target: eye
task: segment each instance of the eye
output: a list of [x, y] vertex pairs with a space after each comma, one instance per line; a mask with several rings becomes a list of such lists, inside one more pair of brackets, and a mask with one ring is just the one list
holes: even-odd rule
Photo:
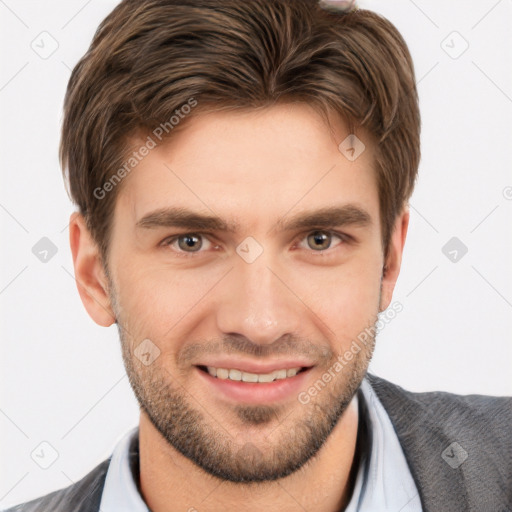
[[[214, 245], [205, 235], [196, 233], [184, 233], [186, 234], [175, 235], [165, 239], [159, 244], [165, 247], [169, 246], [179, 255], [184, 256], [207, 251], [209, 249], [215, 249], [220, 246]], [[350, 237], [344, 234], [323, 230], [316, 230], [302, 237], [298, 246], [317, 253], [325, 253], [328, 249], [332, 249], [339, 245], [350, 242]], [[335, 242], [337, 238], [338, 242]]]
[[337, 239], [341, 241], [335, 245], [339, 245], [343, 242], [346, 242], [348, 237], [343, 235], [334, 233], [329, 231], [316, 230], [316, 231], [309, 233], [305, 239], [307, 244], [307, 248], [314, 250], [312, 251], [320, 252], [325, 251], [332, 247], [333, 239]]
[[191, 253], [200, 251], [206, 243], [206, 247], [207, 245], [212, 243], [201, 235], [193, 233], [188, 233], [168, 238], [161, 242], [161, 245], [174, 247], [177, 252]]

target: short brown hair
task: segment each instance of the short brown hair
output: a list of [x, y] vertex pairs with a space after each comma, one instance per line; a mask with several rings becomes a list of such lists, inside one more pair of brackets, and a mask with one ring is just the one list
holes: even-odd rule
[[[109, 187], [108, 195], [98, 198], [98, 192], [121, 168], [129, 153], [132, 137], [144, 134], [165, 123], [193, 98], [199, 106], [175, 128], [182, 129], [189, 118], [208, 110], [255, 109], [288, 102], [304, 102], [315, 106], [320, 113], [335, 112], [348, 122], [352, 133], [359, 126], [367, 130], [376, 141], [375, 166], [379, 195], [383, 250], [386, 255], [395, 219], [413, 191], [420, 158], [420, 117], [413, 65], [406, 43], [392, 23], [376, 13], [356, 8], [348, 12], [325, 9], [315, 0], [123, 0], [100, 25], [89, 49], [72, 71], [65, 97], [60, 159], [72, 200], [77, 204], [106, 262], [114, 206], [120, 187]], [[172, 136], [175, 130], [166, 130], [165, 137]]]

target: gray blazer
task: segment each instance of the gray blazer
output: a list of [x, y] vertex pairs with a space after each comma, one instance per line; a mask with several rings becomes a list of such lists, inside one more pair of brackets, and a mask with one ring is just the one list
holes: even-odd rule
[[[396, 431], [413, 477], [419, 492], [424, 512], [512, 512], [512, 398], [475, 395], [462, 396], [443, 392], [413, 393], [378, 377], [368, 374], [368, 380], [387, 412]], [[102, 462], [82, 479], [71, 486], [12, 508], [5, 512], [98, 512], [110, 458]]]

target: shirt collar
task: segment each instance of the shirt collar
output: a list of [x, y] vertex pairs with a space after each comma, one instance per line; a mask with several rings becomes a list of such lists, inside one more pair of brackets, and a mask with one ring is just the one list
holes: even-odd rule
[[389, 511], [412, 512], [422, 512], [419, 494], [405, 458], [403, 451], [391, 421], [382, 404], [373, 390], [366, 377], [361, 384], [358, 395], [360, 421], [366, 421], [366, 446], [359, 466], [351, 500], [344, 512]]
[[106, 477], [99, 512], [150, 512], [142, 497], [139, 491], [139, 462], [138, 439], [138, 426], [133, 428], [122, 437], [115, 447]]

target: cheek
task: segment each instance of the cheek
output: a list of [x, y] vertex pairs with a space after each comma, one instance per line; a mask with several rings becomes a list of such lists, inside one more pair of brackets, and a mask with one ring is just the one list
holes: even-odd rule
[[195, 310], [199, 311], [202, 305], [202, 301], [214, 292], [215, 285], [222, 277], [226, 270], [218, 270], [201, 271], [196, 269], [180, 270], [140, 262], [136, 264], [124, 264], [120, 266], [117, 275], [118, 290], [121, 290], [119, 300], [133, 335], [148, 337], [156, 340], [165, 338], [167, 334], [171, 336], [192, 318]]
[[310, 280], [309, 294], [305, 295], [307, 290], [302, 286], [305, 302], [322, 322], [317, 322], [318, 328], [323, 330], [326, 339], [333, 339], [332, 343], [337, 345], [337, 350], [344, 349], [367, 327], [372, 325], [376, 320], [379, 306], [380, 286], [380, 275], [377, 263], [366, 261], [349, 267], [329, 270], [323, 277], [318, 275]]

